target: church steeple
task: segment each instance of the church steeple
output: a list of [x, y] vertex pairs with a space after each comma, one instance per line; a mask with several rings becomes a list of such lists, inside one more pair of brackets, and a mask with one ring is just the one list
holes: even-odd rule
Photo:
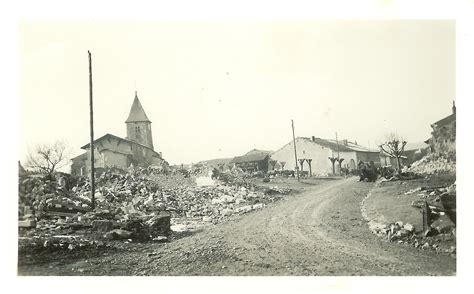
[[135, 97], [128, 117], [126, 121], [125, 120], [126, 123], [133, 122], [142, 122], [144, 121], [151, 122], [146, 115], [144, 110], [138, 98], [137, 91], [135, 91]]
[[151, 122], [146, 115], [144, 110], [138, 98], [137, 91], [135, 91], [135, 97], [130, 110], [129, 116], [125, 122], [127, 126], [127, 139], [134, 141], [141, 144], [149, 147], [153, 150], [153, 144], [151, 126]]

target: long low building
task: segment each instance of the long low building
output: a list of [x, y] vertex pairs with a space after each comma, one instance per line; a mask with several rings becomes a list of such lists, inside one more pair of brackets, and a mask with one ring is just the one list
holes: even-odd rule
[[[314, 136], [310, 138], [306, 137], [299, 137], [295, 139], [296, 145], [299, 169], [303, 171], [310, 171], [314, 175], [325, 176], [334, 173], [338, 173], [340, 168], [336, 158], [341, 159], [341, 167], [353, 170], [357, 168], [359, 162], [367, 162], [372, 163], [376, 166], [382, 166], [382, 161], [381, 156], [383, 157], [378, 150], [370, 150], [370, 149], [347, 140], [340, 140], [338, 143], [336, 140], [316, 138]], [[275, 152], [271, 156], [272, 159], [277, 161], [283, 170], [295, 170], [295, 157], [293, 140]]]

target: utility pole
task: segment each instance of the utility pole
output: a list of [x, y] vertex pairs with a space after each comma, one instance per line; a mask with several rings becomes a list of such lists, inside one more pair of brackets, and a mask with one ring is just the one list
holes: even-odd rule
[[94, 169], [95, 171], [94, 164], [94, 147], [93, 140], [94, 142], [93, 120], [93, 102], [92, 79], [92, 60], [90, 51], [88, 51], [89, 65], [89, 93], [90, 115], [90, 154], [91, 154], [90, 158], [91, 174], [90, 172], [91, 192], [91, 203], [92, 209], [95, 209], [95, 180]]
[[296, 147], [295, 137], [294, 128], [294, 124], [293, 120], [291, 120], [292, 124], [293, 141], [294, 145], [295, 161], [296, 169], [296, 173], [298, 182], [300, 181], [299, 172], [298, 163]]

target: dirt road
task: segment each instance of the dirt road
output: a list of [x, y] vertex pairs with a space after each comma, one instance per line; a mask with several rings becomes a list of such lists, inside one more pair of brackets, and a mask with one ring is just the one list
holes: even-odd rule
[[137, 245], [126, 250], [101, 256], [94, 256], [87, 259], [61, 260], [40, 264], [20, 267], [19, 271], [23, 274], [44, 275], [455, 275], [456, 267], [456, 259], [449, 256], [439, 255], [431, 251], [422, 251], [409, 246], [384, 242], [371, 233], [361, 215], [359, 203], [374, 184], [360, 183], [354, 178], [330, 181], [314, 186], [309, 185], [305, 192], [269, 206], [263, 210], [240, 216], [220, 225], [210, 226], [190, 236], [165, 244], [147, 244]]

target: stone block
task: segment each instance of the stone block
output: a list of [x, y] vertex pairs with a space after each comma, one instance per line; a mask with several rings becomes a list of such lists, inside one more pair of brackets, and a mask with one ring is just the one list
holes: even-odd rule
[[18, 222], [18, 226], [21, 228], [32, 228], [36, 227], [36, 223], [35, 221], [30, 219], [31, 220], [21, 220]]

